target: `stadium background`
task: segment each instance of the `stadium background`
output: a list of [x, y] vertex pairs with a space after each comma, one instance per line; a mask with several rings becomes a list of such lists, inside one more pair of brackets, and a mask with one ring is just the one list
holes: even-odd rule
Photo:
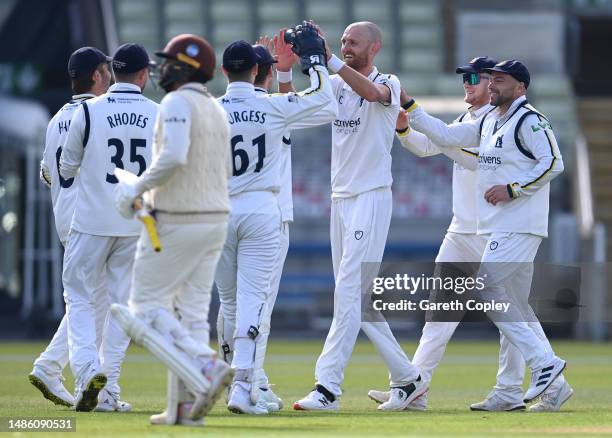
[[[461, 84], [453, 68], [478, 55], [521, 59], [530, 69], [533, 80], [527, 96], [536, 107], [550, 117], [564, 157], [566, 172], [552, 183], [550, 237], [540, 249], [539, 260], [555, 263], [580, 262], [604, 262], [611, 247], [612, 197], [612, 66], [609, 47], [612, 36], [612, 2], [601, 0], [515, 0], [511, 2], [470, 0], [113, 0], [35, 1], [0, 0], [0, 339], [48, 339], [64, 311], [61, 290], [61, 248], [53, 225], [48, 191], [38, 180], [38, 164], [43, 149], [45, 128], [50, 116], [71, 97], [65, 64], [71, 52], [82, 45], [94, 45], [111, 54], [121, 42], [141, 42], [151, 53], [176, 34], [190, 32], [205, 36], [216, 49], [218, 61], [226, 44], [240, 38], [253, 41], [260, 35], [269, 35], [309, 17], [322, 26], [335, 52], [339, 53], [339, 39], [347, 23], [367, 19], [379, 24], [385, 43], [376, 63], [381, 71], [398, 74], [404, 88], [431, 112], [449, 121], [465, 109]], [[322, 337], [330, 325], [333, 284], [329, 238], [330, 161], [330, 133], [327, 127], [293, 133], [293, 170], [295, 221], [291, 229], [291, 243], [273, 321], [273, 336]], [[433, 260], [451, 217], [451, 162], [443, 157], [417, 159], [397, 145], [393, 148], [394, 212], [384, 260]], [[611, 303], [605, 276], [599, 275], [586, 289], [599, 311], [587, 318], [588, 322], [547, 325], [553, 336], [597, 340], [610, 339]], [[479, 324], [462, 327], [459, 337], [494, 337], [496, 330]], [[415, 339], [420, 332], [413, 323], [393, 322], [401, 338]], [[209, 88], [216, 95], [222, 95], [226, 82], [219, 68]], [[161, 92], [148, 84], [145, 94], [155, 99], [161, 98]], [[306, 82], [298, 77], [295, 86], [304, 87]]]

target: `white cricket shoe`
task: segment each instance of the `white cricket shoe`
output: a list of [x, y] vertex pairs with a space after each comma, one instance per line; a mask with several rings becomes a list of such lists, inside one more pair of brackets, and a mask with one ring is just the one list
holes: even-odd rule
[[475, 411], [490, 411], [492, 412], [513, 411], [523, 410], [527, 407], [521, 402], [509, 402], [500, 397], [498, 393], [494, 389], [483, 401], [476, 403], [470, 405], [470, 410]]
[[559, 411], [561, 406], [572, 396], [574, 391], [566, 381], [560, 388], [550, 388], [542, 394], [540, 401], [529, 408], [529, 412], [555, 412]]
[[249, 384], [242, 381], [237, 381], [232, 384], [228, 405], [228, 410], [233, 413], [240, 414], [265, 415], [269, 413], [266, 403], [261, 400], [254, 404], [251, 399]]
[[165, 411], [159, 414], [155, 414], [150, 416], [150, 424], [155, 425], [162, 425], [175, 424], [187, 426], [194, 426], [199, 427], [204, 426], [204, 417], [200, 418], [197, 420], [191, 420], [189, 417], [189, 412], [191, 411], [193, 404], [188, 402], [180, 402], [177, 409], [178, 409], [176, 421], [175, 423], [168, 422], [167, 412]]
[[270, 412], [276, 412], [281, 410], [284, 406], [282, 399], [276, 395], [273, 391], [271, 387], [273, 385], [267, 385], [267, 387], [260, 387], [260, 399], [264, 401], [267, 405]]
[[189, 419], [196, 421], [208, 414], [216, 402], [221, 396], [226, 388], [231, 385], [234, 374], [234, 370], [225, 362], [216, 358], [210, 358], [203, 366], [201, 371], [204, 376], [210, 383], [209, 390], [204, 394], [197, 394], [189, 415]]
[[423, 395], [428, 391], [428, 387], [421, 377], [420, 375], [417, 379], [407, 385], [400, 387], [392, 387], [390, 391], [390, 396], [388, 401], [383, 403], [378, 406], [378, 410], [385, 411], [401, 411], [406, 409], [414, 400]]
[[530, 402], [542, 394], [562, 372], [566, 366], [566, 362], [563, 360], [555, 356], [551, 364], [538, 370], [532, 371], [530, 385], [523, 397], [523, 401], [526, 403]]
[[75, 397], [75, 407], [76, 411], [84, 411], [88, 412], [93, 410], [96, 406], [98, 402], [98, 393], [105, 387], [108, 378], [102, 373], [94, 373], [84, 382], [86, 382], [82, 387], [78, 388]]
[[293, 409], [305, 411], [316, 410], [322, 411], [326, 410], [335, 411], [339, 410], [339, 399], [321, 385], [317, 384], [313, 390], [305, 397], [293, 403]]
[[[428, 398], [428, 394], [426, 393], [421, 396], [413, 400], [405, 409], [409, 411], [425, 411], [427, 408]], [[390, 397], [391, 391], [386, 391], [370, 390], [368, 393], [368, 397], [372, 400], [379, 404], [381, 404], [389, 401]]]
[[67, 390], [63, 384], [64, 379], [62, 375], [56, 376], [51, 376], [47, 374], [39, 368], [34, 367], [32, 371], [28, 376], [29, 382], [40, 391], [44, 397], [55, 404], [70, 407], [74, 406], [75, 402], [74, 396]]
[[98, 403], [94, 411], [97, 412], [130, 412], [132, 408], [131, 404], [127, 402], [119, 400], [118, 396], [109, 392], [105, 389], [102, 389], [98, 395]]

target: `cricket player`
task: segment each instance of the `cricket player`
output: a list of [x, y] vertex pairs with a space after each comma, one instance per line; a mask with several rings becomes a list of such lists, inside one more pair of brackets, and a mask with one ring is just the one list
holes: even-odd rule
[[297, 410], [338, 410], [344, 373], [361, 327], [375, 345], [390, 370], [391, 396], [389, 401], [380, 405], [379, 410], [404, 410], [413, 400], [426, 392], [427, 388], [416, 367], [412, 365], [395, 339], [386, 322], [361, 322], [362, 285], [369, 285], [378, 272], [378, 267], [362, 274], [362, 262], [371, 262], [370, 266], [378, 266], [382, 259], [391, 218], [392, 204], [391, 150], [395, 124], [400, 106], [400, 84], [397, 77], [379, 72], [373, 62], [382, 45], [381, 30], [372, 22], [359, 22], [348, 25], [341, 38], [343, 61], [332, 55], [328, 61], [329, 68], [338, 73], [331, 78], [334, 95], [338, 103], [338, 116], [332, 125], [332, 157], [331, 170], [332, 196], [330, 232], [335, 283], [333, 320], [322, 352], [316, 364], [316, 386], [306, 397], [295, 402], [293, 407]]
[[150, 60], [144, 48], [138, 44], [128, 43], [119, 47], [113, 56], [112, 64], [117, 82], [103, 95], [82, 103], [74, 114], [60, 160], [60, 174], [65, 180], [77, 176], [78, 196], [65, 253], [63, 277], [67, 310], [71, 369], [75, 377], [75, 406], [77, 411], [90, 411], [96, 406], [98, 393], [106, 385], [105, 393], [115, 401], [119, 400], [120, 389], [118, 383], [121, 365], [129, 340], [114, 316], [109, 315], [104, 326], [102, 343], [99, 355], [95, 341], [95, 319], [96, 307], [92, 295], [103, 277], [106, 281], [109, 303], [127, 303], [131, 281], [133, 260], [140, 227], [137, 222], [123, 218], [114, 208], [113, 190], [118, 181], [114, 174], [114, 168], [124, 169], [135, 174], [142, 174], [150, 163], [153, 126], [157, 111], [157, 104], [142, 95], [149, 73]]
[[[283, 401], [275, 394], [270, 385], [264, 369], [264, 363], [270, 329], [271, 316], [278, 292], [283, 268], [289, 245], [289, 227], [293, 219], [292, 185], [291, 166], [291, 140], [290, 133], [288, 130], [282, 137], [280, 172], [280, 185], [278, 197], [282, 226], [278, 251], [273, 268], [268, 299], [263, 311], [258, 336], [256, 340], [256, 353], [254, 365], [254, 383], [260, 392], [259, 397], [265, 404], [269, 412], [274, 412], [283, 408]], [[291, 70], [295, 62], [300, 59], [292, 52], [291, 45], [285, 42], [284, 35], [285, 31], [281, 30], [277, 36], [271, 41], [266, 38], [261, 38], [258, 44], [253, 47], [257, 56], [258, 72], [254, 80], [254, 88], [256, 93], [264, 95], [270, 92], [274, 76], [272, 66], [276, 67], [279, 89], [281, 93], [294, 92]], [[328, 123], [330, 111], [335, 112], [336, 105], [334, 100], [330, 100], [326, 108], [292, 124], [292, 129], [302, 129]], [[233, 333], [236, 322], [224, 321], [222, 309], [220, 309], [218, 319], [218, 333]], [[220, 350], [230, 358], [232, 353], [233, 339], [224, 340], [220, 335]], [[274, 50], [274, 57], [268, 50], [267, 46], [272, 46]]]
[[[487, 278], [484, 296], [507, 298], [519, 307], [526, 307], [530, 289], [532, 264], [541, 240], [547, 236], [549, 191], [551, 180], [563, 171], [563, 162], [551, 127], [546, 118], [528, 103], [525, 94], [530, 82], [529, 72], [523, 64], [515, 60], [507, 60], [483, 70], [493, 76], [489, 86], [491, 97], [490, 103], [498, 108], [476, 120], [448, 125], [430, 116], [411, 100], [408, 105], [411, 125], [428, 136], [438, 147], [479, 145], [477, 180], [478, 235], [484, 235], [487, 240], [478, 277]], [[524, 366], [508, 357], [509, 343], [517, 349], [531, 370], [531, 384], [521, 399], [526, 403], [536, 399], [557, 381], [567, 363], [555, 355], [534, 315], [521, 315], [526, 319], [509, 321], [502, 316], [493, 314], [492, 319], [501, 331], [500, 363], [502, 367], [496, 388], [483, 403], [472, 405], [473, 409], [485, 409], [497, 403], [492, 397], [520, 391]], [[542, 404], [554, 404], [557, 408], [571, 396], [572, 389], [561, 379], [551, 390], [555, 393], [552, 401], [549, 392], [533, 410], [546, 410]], [[521, 276], [521, 285], [514, 280], [509, 288], [508, 279]], [[513, 376], [514, 382], [504, 382], [504, 377]], [[507, 407], [514, 403], [506, 399]]]
[[166, 412], [150, 417], [153, 424], [203, 425], [203, 420], [225, 388], [230, 385], [233, 374], [228, 364], [218, 359], [215, 351], [208, 346], [209, 338], [208, 312], [215, 269], [226, 238], [229, 208], [228, 183], [230, 175], [229, 129], [226, 114], [204, 85], [213, 77], [215, 68], [215, 52], [207, 41], [197, 35], [183, 34], [170, 40], [164, 49], [156, 54], [165, 59], [161, 67], [159, 84], [167, 93], [161, 102], [159, 115], [156, 122], [153, 148], [154, 162], [140, 178], [120, 183], [117, 190], [117, 206], [125, 217], [134, 216], [134, 201], [145, 193], [156, 216], [161, 252], [156, 252], [146, 231], [141, 232], [135, 261], [133, 282], [128, 309], [115, 305], [111, 311], [119, 316], [122, 325], [135, 341], [145, 346], [169, 368]]
[[229, 45], [223, 54], [223, 70], [229, 81], [227, 93], [218, 99], [227, 112], [231, 130], [231, 143], [233, 158], [233, 176], [230, 182], [230, 196], [232, 208], [227, 239], [216, 274], [224, 321], [235, 321], [235, 328], [232, 335], [224, 327], [219, 335], [225, 339], [233, 337], [233, 350], [232, 367], [236, 373], [229, 397], [228, 408], [233, 413], [268, 414], [268, 408], [260, 402], [259, 388], [253, 384], [254, 361], [262, 319], [270, 292], [270, 284], [274, 268], [271, 262], [277, 258], [282, 224], [278, 196], [281, 180], [280, 171], [283, 135], [315, 113], [327, 109], [326, 122], [332, 120], [336, 115], [329, 78], [325, 63], [325, 43], [312, 26], [306, 23], [297, 27], [293, 46], [300, 59], [302, 72], [310, 77], [310, 88], [300, 93], [266, 95], [255, 92], [253, 84], [258, 71], [257, 56], [252, 46], [244, 41], [238, 41]]
[[[401, 110], [396, 125], [396, 135], [404, 148], [420, 157], [432, 156], [442, 153], [453, 161], [452, 191], [453, 195], [453, 217], [436, 258], [436, 263], [475, 263], [481, 261], [487, 239], [477, 234], [476, 187], [477, 149], [439, 148], [423, 134], [409, 128], [407, 112]], [[465, 94], [464, 101], [470, 105], [468, 111], [459, 116], [453, 123], [459, 123], [469, 120], [476, 120], [495, 108], [490, 104], [489, 85], [490, 75], [484, 72], [483, 68], [494, 67], [497, 61], [488, 57], [476, 57], [467, 64], [457, 68], [456, 73], [462, 75], [462, 81]], [[454, 321], [428, 321], [424, 325], [419, 345], [412, 361], [419, 368], [422, 377], [429, 387], [434, 370], [440, 362], [447, 344], [459, 323]], [[409, 405], [406, 409], [415, 410], [426, 410], [428, 394], [424, 394]], [[387, 402], [390, 393], [373, 390], [368, 393], [370, 398], [380, 403]]]
[[[65, 247], [77, 196], [75, 177], [67, 180], [59, 175], [58, 164], [67, 135], [72, 117], [81, 103], [104, 93], [108, 90], [112, 77], [109, 64], [111, 59], [95, 47], [82, 47], [71, 54], [68, 64], [68, 72], [73, 93], [72, 99], [58, 111], [48, 124], [42, 161], [40, 165], [40, 179], [50, 190], [56, 228], [60, 242]], [[65, 314], [52, 340], [43, 353], [35, 360], [33, 369], [29, 376], [29, 381], [42, 392], [43, 396], [56, 404], [70, 407], [74, 405], [74, 397], [64, 386], [62, 373], [69, 360], [67, 318]], [[103, 282], [94, 293], [96, 300], [103, 300], [96, 308], [96, 346], [100, 346], [102, 328], [108, 309], [105, 286]], [[95, 409], [102, 410], [109, 408], [124, 410], [129, 404], [118, 401], [114, 407], [104, 400]]]

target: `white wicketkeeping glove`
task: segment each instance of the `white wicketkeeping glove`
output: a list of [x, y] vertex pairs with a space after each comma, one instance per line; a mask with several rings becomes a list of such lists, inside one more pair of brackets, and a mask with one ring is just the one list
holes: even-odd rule
[[114, 191], [115, 199], [115, 205], [120, 214], [127, 219], [132, 219], [134, 216], [134, 210], [133, 205], [135, 200], [140, 196], [136, 184], [138, 179], [136, 175], [132, 174], [121, 169], [116, 169], [115, 174], [119, 181], [116, 186]]
[[49, 188], [51, 188], [52, 180], [51, 181], [51, 176], [49, 170], [45, 164], [41, 161], [40, 166], [40, 172], [39, 176], [41, 181]]

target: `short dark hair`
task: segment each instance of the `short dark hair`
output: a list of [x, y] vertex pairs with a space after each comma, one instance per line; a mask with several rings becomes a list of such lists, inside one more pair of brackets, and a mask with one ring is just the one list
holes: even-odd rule
[[267, 76], [271, 69], [272, 65], [273, 64], [259, 64], [258, 71], [254, 81], [255, 84], [263, 84], [265, 81]]
[[123, 74], [115, 72], [115, 78], [117, 82], [120, 82], [133, 83], [140, 72], [141, 70], [131, 73], [125, 73]]
[[94, 84], [93, 78], [92, 77], [95, 71], [99, 71], [101, 74], [104, 65], [108, 63], [104, 62], [99, 64], [93, 71], [86, 75], [82, 75], [76, 78], [71, 78], [71, 86], [72, 90], [75, 95], [89, 92]]
[[228, 78], [231, 82], [250, 82], [251, 80], [251, 73], [252, 69], [248, 69], [248, 70], [237, 73], [231, 72], [226, 70]]

